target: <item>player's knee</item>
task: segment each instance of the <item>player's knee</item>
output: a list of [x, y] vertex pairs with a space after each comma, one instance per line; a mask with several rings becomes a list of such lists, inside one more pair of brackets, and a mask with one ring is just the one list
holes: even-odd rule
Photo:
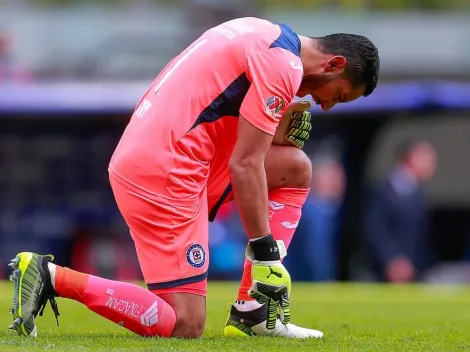
[[310, 185], [312, 174], [312, 163], [308, 156], [301, 150], [295, 147], [277, 146], [272, 146], [266, 158], [265, 165], [269, 189], [275, 189], [284, 187], [297, 188], [308, 188]]
[[193, 313], [189, 312], [177, 312], [177, 318], [175, 328], [173, 332], [172, 337], [185, 338], [200, 338], [203, 334], [205, 322], [205, 316], [196, 317]]
[[287, 187], [309, 188], [312, 176], [312, 164], [310, 158], [300, 149], [295, 148], [292, 152], [292, 163], [290, 166], [290, 173], [292, 176], [291, 180], [288, 180], [292, 183], [287, 185]]
[[204, 328], [206, 312], [205, 313], [206, 301], [205, 296], [181, 292], [177, 293], [160, 294], [160, 297], [168, 303], [174, 310], [176, 314], [176, 322], [171, 336], [181, 338], [198, 338], [202, 336]]

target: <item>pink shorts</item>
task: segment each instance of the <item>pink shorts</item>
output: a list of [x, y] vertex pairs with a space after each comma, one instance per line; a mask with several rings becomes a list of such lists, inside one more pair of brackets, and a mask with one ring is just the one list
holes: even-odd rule
[[149, 289], [156, 293], [170, 293], [183, 292], [206, 296], [207, 290], [207, 280], [209, 264], [208, 231], [209, 208], [213, 217], [221, 205], [231, 199], [228, 177], [218, 184], [210, 182], [207, 188], [211, 193], [203, 196], [197, 204], [184, 206], [169, 204], [168, 200], [158, 201], [149, 198], [129, 188], [122, 183], [119, 177], [111, 173], [110, 182], [117, 205], [129, 228], [134, 242], [139, 262], [144, 279]]

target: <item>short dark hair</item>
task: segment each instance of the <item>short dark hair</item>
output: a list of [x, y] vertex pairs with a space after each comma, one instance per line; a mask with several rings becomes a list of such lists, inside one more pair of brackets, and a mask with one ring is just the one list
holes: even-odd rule
[[375, 90], [379, 77], [380, 61], [377, 47], [365, 36], [343, 33], [337, 33], [315, 38], [318, 42], [319, 48], [323, 53], [335, 55], [341, 55], [347, 59], [347, 63], [346, 72], [354, 88], [365, 84], [365, 91], [363, 95], [367, 97]]

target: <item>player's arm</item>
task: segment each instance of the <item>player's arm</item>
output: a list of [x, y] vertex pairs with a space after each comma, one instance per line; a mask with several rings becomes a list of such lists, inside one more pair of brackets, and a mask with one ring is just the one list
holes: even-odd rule
[[240, 108], [240, 120], [238, 126], [236, 143], [229, 162], [229, 168], [234, 196], [246, 233], [250, 239], [270, 234], [268, 215], [268, 193], [264, 162], [265, 157], [270, 146], [282, 115], [293, 98], [302, 78], [300, 71], [295, 71], [290, 63], [291, 54], [281, 49], [269, 49], [252, 54], [247, 59], [246, 75], [251, 84]]
[[[291, 282], [289, 273], [279, 260], [286, 255], [286, 250], [282, 243], [276, 242], [270, 232], [268, 216], [268, 195], [267, 182], [264, 164], [265, 157], [272, 142], [273, 136], [257, 128], [240, 114], [240, 120], [238, 124], [237, 139], [229, 164], [229, 168], [234, 195], [245, 230], [250, 241], [247, 247], [246, 255], [249, 260], [253, 262], [252, 269], [252, 285], [248, 291], [249, 295], [260, 303], [268, 305], [268, 315], [266, 323], [267, 329], [275, 329], [278, 307], [281, 308], [282, 321], [286, 324], [290, 321], [290, 311], [289, 296], [291, 288]], [[270, 275], [272, 271], [275, 275]]]
[[234, 195], [241, 218], [247, 235], [250, 239], [267, 235], [271, 233], [268, 218], [268, 194], [266, 174], [264, 166], [264, 161], [268, 150], [272, 142], [273, 136], [259, 129], [240, 115], [237, 133], [237, 139], [229, 164], [229, 169]]
[[264, 162], [280, 119], [287, 106], [292, 100], [302, 77], [298, 72], [294, 72], [289, 60], [290, 54], [279, 49], [270, 49], [250, 56], [247, 60], [246, 74], [251, 83], [250, 87], [240, 108], [240, 120], [238, 126], [236, 143], [229, 163], [229, 167], [234, 196], [246, 232], [250, 240], [246, 253], [247, 258], [252, 261], [252, 284], [248, 294], [262, 304], [268, 304], [267, 329], [273, 329], [276, 325], [277, 307], [281, 307], [282, 322], [287, 323], [290, 319], [289, 296], [291, 283], [290, 276], [280, 260], [286, 253], [284, 244], [274, 240], [269, 228], [268, 209], [268, 190]]

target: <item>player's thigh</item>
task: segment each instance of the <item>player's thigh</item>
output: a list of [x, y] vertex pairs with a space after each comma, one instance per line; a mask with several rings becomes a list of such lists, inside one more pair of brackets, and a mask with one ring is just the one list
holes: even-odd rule
[[159, 294], [160, 297], [172, 306], [176, 313], [177, 320], [175, 326], [172, 336], [175, 337], [200, 337], [203, 333], [206, 317], [206, 297], [200, 295], [196, 295], [188, 293], [169, 293], [165, 294]]
[[123, 186], [115, 180], [111, 179], [111, 183], [115, 198], [122, 215], [129, 227], [135, 246], [144, 279], [149, 289], [160, 294], [181, 292], [205, 295], [207, 290], [207, 272], [209, 264], [208, 239], [208, 219], [207, 200], [205, 195], [193, 204], [177, 205], [154, 201], [134, 192]]

